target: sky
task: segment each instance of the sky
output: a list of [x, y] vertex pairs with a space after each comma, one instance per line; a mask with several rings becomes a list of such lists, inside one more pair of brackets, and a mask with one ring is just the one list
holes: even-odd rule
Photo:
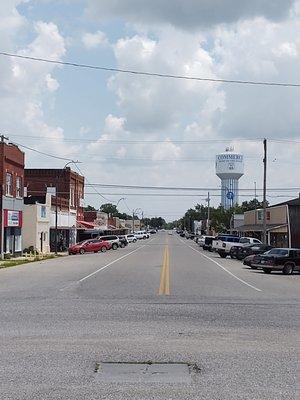
[[[63, 66], [0, 56], [0, 132], [14, 142], [60, 158], [53, 158], [26, 149], [26, 168], [63, 168], [68, 159], [81, 161], [77, 166], [90, 184], [184, 187], [204, 188], [196, 192], [177, 191], [177, 196], [148, 196], [152, 193], [175, 194], [171, 191], [113, 188], [86, 186], [85, 203], [97, 207], [108, 201], [119, 202], [119, 210], [125, 213], [140, 207], [146, 217], [162, 216], [169, 221], [181, 217], [187, 209], [198, 203], [206, 204], [207, 188], [211, 189], [212, 206], [220, 203], [220, 182], [215, 173], [215, 155], [231, 146], [245, 156], [245, 175], [240, 179], [241, 200], [253, 199], [255, 182], [260, 200], [263, 177], [263, 153], [262, 138], [268, 138], [268, 201], [273, 204], [298, 196], [300, 184], [300, 111], [300, 88], [217, 83], [144, 76]], [[300, 1], [288, 0], [151, 0], [8, 0], [0, 2], [0, 51], [33, 57], [139, 71], [217, 79], [293, 83], [300, 84]], [[290, 192], [273, 189], [290, 188]]]

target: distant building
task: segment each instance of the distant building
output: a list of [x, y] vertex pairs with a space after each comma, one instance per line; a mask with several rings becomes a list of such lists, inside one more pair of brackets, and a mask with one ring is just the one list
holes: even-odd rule
[[225, 152], [217, 155], [216, 158], [216, 174], [221, 180], [221, 204], [225, 209], [229, 209], [239, 202], [239, 179], [243, 176], [244, 172], [244, 162], [243, 155], [235, 152], [233, 148], [227, 148]]
[[[141, 230], [141, 222], [138, 218], [137, 220], [134, 220], [134, 224], [133, 225], [133, 220], [125, 220], [125, 228], [127, 228], [131, 233], [134, 230], [134, 231], [138, 231]], [[133, 228], [134, 226], [134, 229]]]
[[25, 204], [23, 216], [23, 249], [31, 249], [36, 250], [40, 253], [46, 254], [50, 252], [50, 240], [51, 218], [51, 195], [47, 194], [46, 196], [37, 196], [27, 197], [23, 200]]
[[52, 193], [50, 223], [50, 247], [51, 251], [55, 251], [55, 228], [56, 208], [58, 219], [58, 250], [64, 250], [70, 245], [75, 243], [77, 239], [77, 221], [83, 220], [84, 177], [73, 171], [68, 167], [63, 169], [25, 169], [25, 184], [28, 196], [44, 196], [48, 193]]
[[0, 233], [0, 239], [1, 254], [10, 253], [8, 254], [17, 255], [22, 253], [22, 229], [23, 207], [24, 164], [25, 155], [17, 146], [3, 141], [0, 144], [0, 161], [1, 165], [0, 176], [0, 184], [1, 192], [0, 196], [1, 200], [1, 225], [3, 228]]
[[[292, 200], [288, 201], [268, 207], [266, 211], [267, 235], [268, 243], [275, 247], [291, 247], [300, 248], [300, 197]], [[258, 209], [256, 210], [248, 211], [244, 213], [244, 224], [236, 229], [243, 235], [256, 237], [262, 240], [263, 232], [263, 209]]]

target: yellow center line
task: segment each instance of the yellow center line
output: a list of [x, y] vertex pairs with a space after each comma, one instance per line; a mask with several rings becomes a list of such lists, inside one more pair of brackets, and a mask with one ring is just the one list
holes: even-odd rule
[[169, 248], [168, 243], [164, 249], [163, 262], [160, 277], [160, 284], [158, 292], [159, 295], [170, 295], [170, 266], [169, 268], [170, 261], [169, 252]]

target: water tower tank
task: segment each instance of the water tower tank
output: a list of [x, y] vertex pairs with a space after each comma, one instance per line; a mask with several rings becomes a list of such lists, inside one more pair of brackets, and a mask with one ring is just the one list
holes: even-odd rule
[[244, 162], [243, 155], [239, 153], [235, 152], [233, 148], [227, 148], [225, 152], [221, 153], [216, 156], [216, 174], [221, 180], [221, 204], [226, 210], [238, 203], [238, 194], [239, 196], [238, 183], [239, 179], [243, 176], [244, 172]]

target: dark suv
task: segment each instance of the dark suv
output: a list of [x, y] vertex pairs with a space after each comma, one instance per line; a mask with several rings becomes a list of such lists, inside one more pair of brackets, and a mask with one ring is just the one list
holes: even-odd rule
[[300, 271], [300, 249], [286, 248], [274, 248], [267, 253], [259, 256], [258, 255], [253, 265], [258, 268], [262, 268], [265, 273], [269, 274], [274, 270], [278, 271], [282, 271], [286, 275], [291, 274], [295, 271]]
[[273, 247], [273, 246], [262, 244], [250, 244], [252, 245], [244, 246], [233, 246], [230, 251], [230, 256], [233, 258], [237, 258], [238, 260], [242, 260], [246, 257], [250, 255], [255, 255], [262, 254], [274, 248]]

